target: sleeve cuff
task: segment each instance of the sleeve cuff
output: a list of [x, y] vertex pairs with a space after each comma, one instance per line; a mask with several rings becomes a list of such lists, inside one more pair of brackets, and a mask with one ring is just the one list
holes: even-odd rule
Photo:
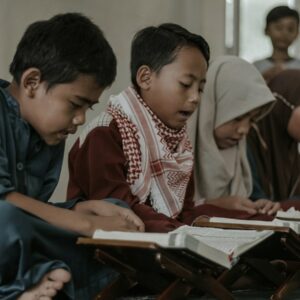
[[50, 203], [53, 204], [55, 206], [62, 208], [68, 209], [72, 209], [76, 204], [80, 202], [85, 201], [85, 199], [81, 197], [76, 197], [78, 198], [74, 198], [74, 199], [63, 202]]

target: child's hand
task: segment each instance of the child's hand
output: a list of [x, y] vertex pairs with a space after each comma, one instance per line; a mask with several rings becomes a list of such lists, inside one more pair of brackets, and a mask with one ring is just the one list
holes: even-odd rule
[[207, 200], [206, 203], [207, 203], [224, 208], [228, 209], [245, 211], [250, 214], [256, 214], [257, 210], [254, 202], [246, 198], [235, 196], [226, 196], [228, 197], [223, 197], [215, 199]]
[[[103, 217], [117, 217], [122, 220], [128, 223], [133, 224], [135, 228], [130, 230], [145, 231], [144, 224], [141, 220], [132, 210], [101, 200], [86, 200], [88, 201], [83, 201], [76, 204], [74, 210], [82, 213], [95, 215]], [[116, 228], [112, 230], [117, 230]]]
[[124, 217], [120, 217], [119, 215], [113, 216], [102, 216], [90, 215], [86, 215], [84, 216], [88, 217], [92, 225], [89, 231], [89, 236], [93, 236], [92, 235], [96, 229], [100, 229], [108, 231], [140, 231], [136, 224], [135, 224]]
[[279, 202], [274, 202], [270, 200], [264, 199], [260, 199], [254, 202], [255, 206], [258, 212], [262, 214], [266, 214], [271, 215], [275, 214], [277, 211], [281, 209], [281, 206]]

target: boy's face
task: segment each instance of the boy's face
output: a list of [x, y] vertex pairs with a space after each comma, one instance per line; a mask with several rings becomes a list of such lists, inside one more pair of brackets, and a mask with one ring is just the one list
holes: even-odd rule
[[86, 75], [80, 75], [76, 80], [70, 83], [58, 84], [47, 90], [47, 84], [44, 82], [38, 82], [34, 83], [32, 88], [24, 80], [23, 87], [24, 85], [23, 96], [25, 91], [26, 96], [20, 104], [21, 114], [24, 119], [31, 125], [48, 145], [55, 145], [61, 142], [67, 138], [68, 134], [74, 134], [78, 126], [84, 124], [86, 111], [97, 103], [103, 89], [97, 85], [93, 77]]
[[174, 129], [181, 129], [195, 110], [200, 100], [200, 96], [204, 87], [207, 68], [206, 60], [200, 50], [195, 47], [183, 47], [177, 54], [176, 59], [171, 63], [163, 67], [158, 73], [151, 71], [149, 82], [147, 83], [146, 87], [141, 87], [141, 96], [151, 109], [160, 119], [167, 126]]
[[221, 125], [217, 127], [214, 131], [214, 135], [215, 141], [219, 149], [226, 149], [237, 145], [239, 141], [247, 135], [250, 129], [251, 125], [259, 114], [260, 112], [260, 107], [246, 114], [236, 118]]
[[299, 25], [297, 21], [294, 17], [283, 17], [285, 18], [281, 18], [274, 22], [269, 23], [269, 24], [266, 30], [266, 33], [270, 38], [274, 49], [283, 50], [287, 50], [290, 45], [294, 42], [298, 35], [298, 29]]

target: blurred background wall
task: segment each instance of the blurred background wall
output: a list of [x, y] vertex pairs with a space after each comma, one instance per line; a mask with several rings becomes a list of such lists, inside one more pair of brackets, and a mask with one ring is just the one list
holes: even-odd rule
[[[88, 122], [105, 107], [109, 95], [118, 93], [130, 83], [129, 65], [130, 43], [135, 32], [146, 26], [155, 25], [166, 22], [175, 22], [193, 32], [202, 34], [208, 41], [211, 48], [212, 58], [226, 53], [239, 55], [251, 61], [263, 56], [270, 51], [270, 46], [263, 33], [265, 13], [271, 8], [279, 4], [286, 4], [299, 7], [298, 0], [220, 0], [105, 0], [0, 0], [0, 62], [1, 78], [11, 80], [8, 69], [18, 42], [26, 27], [31, 23], [35, 21], [49, 18], [55, 14], [67, 12], [79, 12], [91, 18], [104, 32], [115, 52], [118, 60], [118, 71], [116, 80], [112, 87], [103, 94], [100, 101], [93, 112], [89, 112], [87, 116]], [[52, 198], [53, 201], [64, 201], [68, 179], [67, 153], [81, 130], [76, 135], [68, 138], [64, 163], [60, 182]]]
[[[130, 43], [135, 32], [146, 26], [159, 24], [165, 22], [175, 22], [194, 32], [202, 34], [208, 41], [212, 49], [212, 55], [215, 56], [224, 53], [224, 14], [225, 4], [224, 0], [127, 0], [25, 0], [0, 0], [0, 62], [1, 78], [9, 80], [11, 79], [8, 69], [18, 42], [27, 26], [34, 21], [49, 18], [55, 14], [67, 12], [80, 12], [91, 18], [104, 32], [115, 52], [118, 60], [117, 78], [113, 86], [102, 95], [100, 104], [96, 106], [94, 111], [88, 113], [87, 122], [104, 108], [110, 93], [118, 93], [130, 83], [129, 68]], [[66, 186], [68, 181], [67, 158], [67, 153], [81, 130], [78, 130], [78, 134], [68, 138], [65, 159], [60, 182], [52, 198], [54, 202], [65, 200]]]

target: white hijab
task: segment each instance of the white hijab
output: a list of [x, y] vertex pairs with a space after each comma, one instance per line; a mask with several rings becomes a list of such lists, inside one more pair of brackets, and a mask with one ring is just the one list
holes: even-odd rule
[[226, 196], [234, 195], [244, 197], [248, 197], [252, 190], [252, 182], [250, 169], [246, 154], [246, 139], [244, 138], [235, 146], [221, 151], [217, 146], [214, 137], [214, 129], [223, 124], [247, 113], [274, 100], [274, 97], [265, 83], [264, 79], [254, 66], [242, 59], [232, 56], [221, 56], [214, 60], [210, 65], [207, 75], [207, 81], [201, 101], [198, 109], [193, 115], [189, 123], [189, 134], [193, 144], [195, 159], [194, 171], [195, 177], [195, 195], [194, 199], [196, 203], [201, 203], [202, 198], [211, 199]]

